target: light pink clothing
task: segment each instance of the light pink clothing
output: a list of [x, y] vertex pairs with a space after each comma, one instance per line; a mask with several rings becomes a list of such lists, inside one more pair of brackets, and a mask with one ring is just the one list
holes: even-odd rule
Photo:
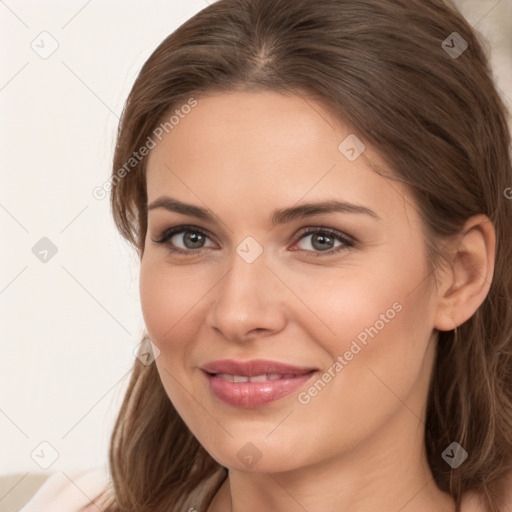
[[[30, 500], [19, 512], [77, 512], [83, 508], [92, 504], [92, 500], [104, 489], [109, 486], [109, 476], [106, 467], [99, 467], [97, 468], [79, 471], [59, 471], [53, 474], [47, 479]], [[92, 505], [88, 510], [99, 512], [104, 509], [99, 506]]]

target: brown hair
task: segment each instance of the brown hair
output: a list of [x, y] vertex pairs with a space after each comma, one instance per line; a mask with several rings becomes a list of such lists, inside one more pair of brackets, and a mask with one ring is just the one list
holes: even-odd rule
[[[238, 90], [270, 90], [307, 96], [321, 103], [381, 155], [396, 179], [410, 186], [417, 209], [424, 220], [426, 246], [434, 269], [442, 255], [440, 241], [459, 232], [468, 217], [481, 213], [487, 215], [496, 229], [497, 247], [494, 278], [484, 304], [456, 331], [440, 332], [428, 399], [425, 438], [428, 460], [438, 487], [454, 496], [459, 511], [462, 494], [470, 490], [480, 494], [490, 512], [504, 512], [502, 500], [505, 477], [512, 468], [512, 203], [505, 195], [512, 182], [509, 128], [503, 103], [492, 80], [492, 72], [478, 36], [449, 0], [219, 0], [195, 15], [164, 40], [145, 63], [126, 102], [119, 129], [113, 167], [111, 204], [115, 222], [122, 236], [143, 255], [147, 225], [146, 158], [126, 165], [171, 110], [207, 93]], [[181, 511], [187, 496], [218, 471], [220, 477], [202, 505], [206, 505], [228, 474], [198, 443], [174, 408], [163, 387], [155, 365], [146, 366], [136, 358], [130, 382], [112, 434], [109, 459], [113, 487], [108, 512], [158, 512]], [[464, 464], [453, 470], [440, 455], [455, 440], [470, 454]], [[460, 56], [448, 53], [445, 40], [454, 48], [454, 31], [469, 44]]]

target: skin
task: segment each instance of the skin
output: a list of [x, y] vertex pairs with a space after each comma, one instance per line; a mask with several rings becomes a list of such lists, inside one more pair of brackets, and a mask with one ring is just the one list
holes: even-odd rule
[[[147, 170], [148, 203], [164, 195], [210, 210], [219, 221], [215, 223], [159, 208], [148, 211], [148, 231], [141, 263], [140, 286], [141, 305], [149, 337], [161, 351], [156, 364], [166, 392], [188, 427], [215, 460], [231, 471], [207, 512], [279, 510], [317, 512], [325, 510], [427, 512], [454, 512], [454, 500], [435, 486], [426, 459], [423, 436], [427, 389], [434, 359], [437, 330], [449, 330], [469, 319], [487, 296], [494, 268], [495, 234], [491, 223], [482, 215], [470, 218], [459, 236], [448, 242], [454, 264], [440, 270], [436, 289], [427, 265], [422, 221], [406, 188], [371, 171], [368, 161], [384, 165], [370, 146], [352, 163], [337, 148], [352, 131], [318, 104], [298, 96], [267, 92], [232, 92], [198, 98], [198, 105], [150, 152]], [[403, 307], [306, 406], [298, 401], [298, 392], [258, 409], [245, 409], [226, 405], [211, 394], [198, 367], [214, 359], [269, 359], [326, 370], [349, 349], [354, 338], [398, 302]], [[328, 213], [272, 227], [269, 220], [275, 209], [328, 199], [346, 200], [372, 209], [380, 219], [358, 213]], [[331, 255], [322, 254], [314, 235], [302, 236], [306, 228], [331, 228], [357, 239], [354, 247], [345, 247], [335, 237], [328, 248], [343, 249]], [[193, 224], [209, 234], [199, 250], [179, 233], [164, 245], [155, 242], [167, 228]], [[236, 247], [250, 235], [264, 250], [251, 264], [237, 254]], [[250, 441], [262, 457], [250, 469], [236, 455]], [[172, 243], [191, 253], [183, 256], [169, 251]], [[311, 381], [298, 391], [308, 391]]]

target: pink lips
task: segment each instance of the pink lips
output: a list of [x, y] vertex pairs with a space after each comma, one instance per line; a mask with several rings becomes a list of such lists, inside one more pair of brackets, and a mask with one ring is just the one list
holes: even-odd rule
[[315, 368], [297, 367], [274, 361], [260, 360], [241, 361], [229, 360], [219, 360], [207, 364], [201, 367], [209, 383], [210, 389], [217, 398], [231, 405], [241, 407], [257, 407], [262, 406], [288, 395], [297, 389], [310, 379], [316, 370]]

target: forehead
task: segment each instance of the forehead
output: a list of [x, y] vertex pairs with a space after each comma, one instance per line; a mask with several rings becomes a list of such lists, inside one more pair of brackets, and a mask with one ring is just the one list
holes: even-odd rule
[[271, 169], [285, 161], [306, 159], [314, 163], [338, 154], [337, 144], [333, 145], [333, 141], [350, 132], [347, 128], [329, 118], [329, 114], [318, 105], [292, 94], [286, 95], [275, 92], [232, 92], [202, 97], [197, 100], [197, 105], [179, 120], [151, 153], [150, 160], [165, 153], [168, 158], [178, 159], [178, 153], [187, 152], [189, 164], [206, 159], [213, 159], [213, 163], [230, 163], [241, 168], [250, 167], [266, 167]]
[[147, 182], [148, 202], [167, 192], [182, 200], [198, 204], [198, 200], [212, 208], [226, 209], [229, 204], [238, 204], [239, 209], [287, 206], [302, 200], [335, 199], [369, 204], [373, 210], [404, 215], [405, 190], [399, 183], [380, 176], [370, 168], [369, 160], [382, 165], [378, 155], [367, 146], [358, 158], [353, 159], [363, 148], [351, 129], [333, 116], [319, 104], [295, 95], [285, 95], [275, 92], [232, 92], [197, 98], [197, 105], [181, 116], [149, 153], [147, 168]]

